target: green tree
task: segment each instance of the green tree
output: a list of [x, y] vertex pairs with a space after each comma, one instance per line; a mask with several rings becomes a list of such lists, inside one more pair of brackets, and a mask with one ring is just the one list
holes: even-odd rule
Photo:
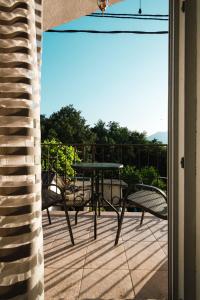
[[121, 127], [119, 123], [117, 122], [112, 121], [108, 123], [108, 139], [111, 144], [124, 144], [129, 143], [129, 140], [130, 132], [127, 127]]
[[108, 142], [108, 130], [106, 126], [106, 123], [104, 122], [100, 119], [94, 126], [92, 129], [92, 132], [95, 134], [96, 138], [95, 142], [98, 144], [107, 144]]
[[93, 143], [95, 140], [95, 134], [91, 131], [90, 126], [86, 124], [86, 120], [81, 116], [81, 111], [76, 110], [72, 105], [67, 105], [69, 106], [62, 107], [59, 111], [54, 113], [48, 118], [44, 116], [41, 117], [41, 122], [42, 140], [49, 138], [54, 138], [58, 139], [63, 143], [67, 144], [80, 143]]
[[130, 135], [129, 142], [132, 144], [141, 144], [152, 143], [147, 140], [147, 135], [145, 131], [144, 132], [132, 131], [131, 130]]
[[96, 143], [99, 144], [143, 144], [148, 142], [146, 136], [146, 132], [140, 133], [136, 131], [131, 131], [126, 127], [122, 127], [118, 122], [112, 121], [108, 122], [107, 124], [101, 120], [99, 120], [92, 129], [96, 136]]

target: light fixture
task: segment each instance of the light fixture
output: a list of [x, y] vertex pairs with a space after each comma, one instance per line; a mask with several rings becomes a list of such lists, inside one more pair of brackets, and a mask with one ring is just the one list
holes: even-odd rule
[[138, 0], [140, 1], [140, 6], [138, 12], [138, 14], [142, 14], [142, 0]]
[[108, 6], [108, 0], [97, 0], [97, 3], [99, 8], [102, 12], [103, 14]]

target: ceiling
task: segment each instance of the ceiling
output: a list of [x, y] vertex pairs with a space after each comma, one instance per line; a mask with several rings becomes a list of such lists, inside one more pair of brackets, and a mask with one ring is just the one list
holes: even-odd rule
[[[43, 0], [43, 30], [45, 31], [51, 28], [68, 22], [95, 11], [97, 10], [97, 1], [95, 0]], [[111, 4], [121, 1], [119, 0], [110, 0], [109, 3]]]

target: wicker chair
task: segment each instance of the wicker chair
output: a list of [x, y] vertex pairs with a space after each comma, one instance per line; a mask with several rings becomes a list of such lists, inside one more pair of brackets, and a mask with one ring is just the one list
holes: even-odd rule
[[[49, 210], [50, 207], [55, 206], [62, 206], [64, 209], [68, 227], [71, 241], [73, 246], [74, 244], [74, 240], [69, 217], [67, 207], [65, 201], [64, 195], [61, 189], [57, 186], [53, 184], [43, 184], [42, 187], [42, 210], [47, 210], [48, 220], [49, 220], [49, 224], [52, 224], [50, 215]], [[51, 187], [55, 187], [60, 190], [60, 193], [59, 194], [54, 192], [51, 190], [50, 189]]]
[[[76, 211], [75, 218], [75, 224], [77, 224], [78, 220], [78, 212], [82, 210], [87, 204], [90, 201], [91, 197], [91, 182], [85, 178], [79, 178], [75, 182], [75, 184], [68, 181], [66, 184], [63, 180], [59, 175], [54, 172], [43, 171], [42, 174], [42, 182], [46, 184], [51, 184], [50, 190], [56, 193], [60, 194], [60, 189], [63, 193], [65, 199], [66, 207], [70, 209], [74, 209]], [[59, 189], [56, 188], [59, 187]]]
[[167, 197], [165, 193], [166, 192], [164, 192], [158, 188], [153, 186], [142, 184], [137, 184], [136, 187], [139, 190], [134, 193], [130, 194], [128, 192], [123, 203], [123, 205], [119, 224], [115, 242], [115, 246], [118, 242], [119, 238], [123, 221], [125, 210], [126, 207], [131, 206], [137, 207], [141, 209], [142, 210], [142, 214], [140, 224], [141, 227], [143, 222], [145, 212], [151, 213], [153, 215], [164, 220], [167, 220]]

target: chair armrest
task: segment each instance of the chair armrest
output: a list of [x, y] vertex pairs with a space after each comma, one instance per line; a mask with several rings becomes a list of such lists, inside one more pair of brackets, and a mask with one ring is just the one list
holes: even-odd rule
[[60, 192], [61, 196], [64, 202], [65, 197], [64, 196], [64, 192], [58, 185], [50, 183], [51, 184], [42, 184], [42, 188], [47, 189], [52, 186], [57, 188]]
[[162, 195], [165, 199], [167, 203], [167, 197], [165, 192], [158, 188], [154, 186], [143, 184], [136, 184], [135, 186], [140, 189], [152, 191], [154, 191], [161, 195]]
[[71, 181], [75, 180], [86, 181], [90, 181], [91, 179], [91, 177], [77, 176], [76, 177], [72, 177], [71, 180]]
[[159, 178], [159, 179], [167, 181], [169, 179], [167, 177], [161, 176], [157, 178]]

